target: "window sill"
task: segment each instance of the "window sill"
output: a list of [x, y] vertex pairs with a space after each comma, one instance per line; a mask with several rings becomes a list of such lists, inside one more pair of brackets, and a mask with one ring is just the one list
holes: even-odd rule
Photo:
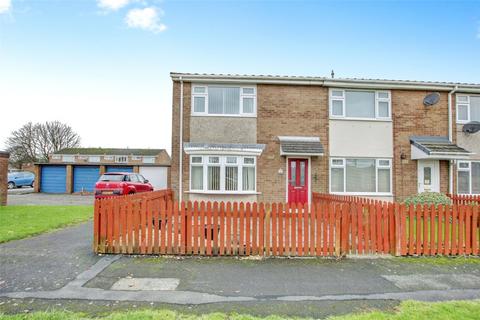
[[381, 193], [369, 192], [365, 193], [361, 192], [330, 192], [331, 194], [336, 195], [355, 196], [378, 196], [393, 197], [393, 194], [391, 193]]
[[339, 117], [331, 116], [330, 115], [329, 120], [336, 120], [355, 121], [362, 121], [381, 122], [392, 122], [392, 119], [390, 118], [381, 119], [373, 118], [359, 118], [343, 117]]
[[262, 193], [254, 191], [248, 192], [241, 192], [215, 191], [184, 191], [184, 193], [191, 194], [200, 194], [219, 195], [240, 195], [238, 196], [245, 195], [258, 195]]
[[193, 114], [192, 112], [191, 117], [210, 117], [229, 118], [255, 118], [258, 116], [255, 114], [250, 115], [246, 114], [234, 114], [230, 115], [226, 114]]

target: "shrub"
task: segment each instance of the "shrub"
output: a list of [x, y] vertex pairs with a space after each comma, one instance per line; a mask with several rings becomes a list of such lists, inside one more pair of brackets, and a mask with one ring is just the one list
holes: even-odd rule
[[452, 204], [452, 200], [446, 195], [441, 193], [433, 192], [423, 192], [409, 197], [404, 200], [405, 205], [415, 204], [414, 205], [421, 204], [436, 205], [434, 206]]

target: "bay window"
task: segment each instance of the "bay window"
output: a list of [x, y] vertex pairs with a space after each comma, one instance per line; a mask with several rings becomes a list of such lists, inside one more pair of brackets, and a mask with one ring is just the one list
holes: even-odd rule
[[330, 114], [331, 118], [360, 119], [366, 119], [389, 120], [391, 117], [391, 99], [389, 91], [350, 90], [336, 89], [330, 89]]
[[255, 157], [230, 155], [226, 156], [192, 155], [190, 159], [190, 190], [200, 192], [225, 193], [229, 194], [236, 193], [246, 193], [255, 192], [256, 188], [255, 171], [256, 171], [255, 162]]
[[456, 99], [457, 107], [457, 123], [467, 123], [471, 121], [480, 121], [480, 96], [457, 95]]
[[480, 194], [480, 161], [459, 161], [457, 169], [457, 193], [462, 194]]
[[192, 89], [192, 115], [233, 116], [255, 116], [256, 110], [256, 88], [254, 87], [231, 86], [223, 85], [195, 85]]
[[343, 158], [333, 158], [330, 162], [330, 192], [337, 193], [349, 193], [372, 194], [391, 194], [391, 159]]

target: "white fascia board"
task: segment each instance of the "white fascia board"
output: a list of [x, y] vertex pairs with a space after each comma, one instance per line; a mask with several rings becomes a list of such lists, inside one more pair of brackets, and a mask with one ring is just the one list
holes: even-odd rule
[[282, 142], [320, 142], [320, 138], [319, 137], [315, 137], [297, 136], [278, 136], [279, 141]]
[[282, 156], [287, 156], [291, 157], [300, 156], [324, 156], [324, 153], [299, 153], [285, 152], [281, 151], [280, 154]]
[[254, 149], [237, 149], [233, 148], [229, 149], [222, 149], [214, 148], [216, 149], [202, 148], [184, 148], [185, 153], [189, 155], [231, 155], [236, 154], [234, 155], [253, 156], [260, 156], [263, 151], [264, 150]]

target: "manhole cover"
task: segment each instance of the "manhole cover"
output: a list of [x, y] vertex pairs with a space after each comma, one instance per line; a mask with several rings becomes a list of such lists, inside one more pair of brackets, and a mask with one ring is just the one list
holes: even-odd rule
[[175, 278], [123, 278], [115, 282], [111, 288], [113, 290], [119, 290], [126, 291], [124, 290], [133, 291], [163, 291], [174, 290], [178, 287], [179, 283], [179, 279]]

